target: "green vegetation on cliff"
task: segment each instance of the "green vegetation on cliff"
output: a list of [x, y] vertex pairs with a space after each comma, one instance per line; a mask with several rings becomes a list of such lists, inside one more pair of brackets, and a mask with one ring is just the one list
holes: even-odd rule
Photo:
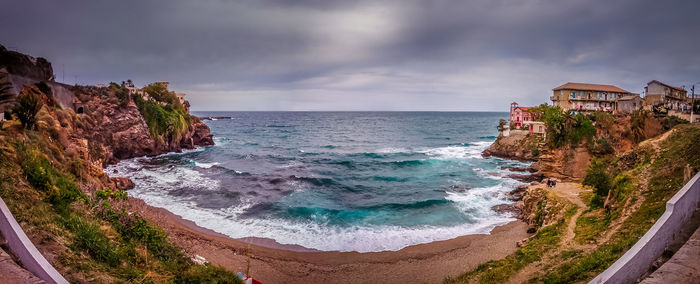
[[151, 135], [159, 142], [171, 143], [180, 140], [185, 132], [187, 132], [190, 124], [191, 118], [185, 109], [173, 93], [168, 91], [164, 86], [157, 84], [152, 84], [144, 87], [145, 92], [154, 100], [144, 100], [140, 94], [133, 94], [133, 99], [137, 106], [150, 130]]
[[[568, 214], [562, 221], [549, 226], [545, 226], [515, 253], [503, 259], [485, 263], [472, 271], [445, 282], [472, 283], [497, 283], [509, 281], [517, 274], [517, 280], [532, 283], [571, 283], [588, 281], [606, 269], [638, 241], [665, 211], [667, 202], [700, 168], [700, 126], [680, 122], [671, 132], [642, 143], [631, 150], [614, 157], [608, 155], [593, 160], [584, 179], [584, 183], [591, 187], [592, 191], [582, 193], [580, 199], [590, 205], [576, 217]], [[540, 232], [549, 233], [562, 222], [573, 225], [573, 239], [566, 244], [554, 239], [552, 246], [533, 246], [534, 252], [526, 254], [524, 249], [533, 244], [539, 244], [544, 237]], [[523, 256], [548, 256], [547, 261], [534, 268], [527, 266], [528, 260], [535, 259]], [[540, 206], [540, 202], [532, 212], [536, 215]], [[549, 202], [550, 198], [540, 198], [542, 202]], [[540, 222], [535, 215], [534, 223]]]
[[45, 104], [39, 106], [35, 114], [35, 127], [28, 127], [36, 130], [25, 129], [18, 119], [5, 122], [0, 126], [0, 195], [26, 233], [42, 252], [50, 254], [49, 260], [70, 282], [87, 282], [110, 283], [120, 282], [159, 283], [165, 282], [194, 283], [206, 279], [211, 283], [242, 283], [233, 273], [211, 265], [200, 266], [193, 263], [183, 251], [170, 240], [167, 233], [135, 212], [127, 212], [127, 194], [123, 191], [111, 189], [112, 183], [101, 171], [100, 164], [95, 164], [87, 149], [73, 148], [83, 144], [73, 144], [63, 136], [67, 126], [81, 118], [69, 110], [62, 110]]

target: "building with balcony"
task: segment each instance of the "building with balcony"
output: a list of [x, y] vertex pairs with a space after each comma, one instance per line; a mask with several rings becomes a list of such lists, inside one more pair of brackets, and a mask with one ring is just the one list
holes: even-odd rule
[[514, 127], [519, 128], [525, 124], [534, 120], [532, 114], [528, 110], [532, 107], [520, 107], [516, 102], [512, 102], [510, 108], [510, 123], [514, 125]]
[[569, 82], [553, 89], [553, 96], [549, 97], [552, 102], [553, 106], [557, 106], [566, 111], [588, 112], [599, 111], [606, 111], [613, 112], [617, 110], [617, 99], [630, 95], [630, 92], [613, 85], [594, 84], [582, 83], [575, 83]]
[[683, 88], [672, 86], [656, 80], [653, 80], [648, 83], [645, 89], [646, 94], [644, 100], [647, 105], [651, 106], [662, 105], [667, 108], [672, 110], [681, 111], [689, 109], [689, 105], [687, 101], [687, 91]]

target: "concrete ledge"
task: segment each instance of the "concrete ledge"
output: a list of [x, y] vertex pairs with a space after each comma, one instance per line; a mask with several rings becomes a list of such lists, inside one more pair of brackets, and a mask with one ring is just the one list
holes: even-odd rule
[[36, 248], [23, 231], [14, 218], [4, 201], [0, 198], [0, 231], [6, 240], [9, 248], [14, 255], [18, 257], [24, 268], [48, 283], [68, 283], [43, 256]]
[[681, 228], [690, 218], [700, 202], [700, 171], [676, 194], [667, 202], [665, 212], [656, 222], [645, 235], [640, 238], [638, 242], [610, 267], [590, 282], [595, 284], [602, 283], [636, 283], [643, 274], [648, 271], [654, 261], [661, 256], [665, 249], [674, 239]]

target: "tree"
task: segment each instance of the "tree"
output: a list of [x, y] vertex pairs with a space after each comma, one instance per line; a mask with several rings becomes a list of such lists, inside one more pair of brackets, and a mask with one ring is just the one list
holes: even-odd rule
[[15, 106], [13, 107], [12, 112], [20, 121], [23, 127], [30, 130], [36, 128], [36, 116], [43, 104], [42, 100], [40, 96], [41, 95], [31, 92], [21, 94], [17, 97], [17, 101]]
[[506, 121], [504, 119], [500, 119], [497, 128], [498, 131], [501, 132], [505, 129]]
[[127, 106], [130, 101], [129, 91], [128, 90], [125, 86], [124, 82], [123, 81], [121, 86], [113, 82], [111, 83], [110, 84], [110, 88], [113, 92], [114, 90], [115, 95], [117, 98], [121, 107], [123, 107]]

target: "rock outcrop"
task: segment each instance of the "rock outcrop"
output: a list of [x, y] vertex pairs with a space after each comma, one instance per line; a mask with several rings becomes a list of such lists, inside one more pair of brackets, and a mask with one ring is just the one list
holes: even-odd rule
[[585, 175], [592, 156], [585, 146], [572, 147], [568, 146], [557, 149], [544, 149], [542, 154], [540, 155], [539, 160], [531, 165], [532, 169], [537, 170], [536, 175], [547, 177], [552, 177], [567, 181], [582, 181]]
[[37, 58], [17, 52], [7, 50], [4, 46], [0, 45], [0, 68], [5, 67], [8, 73], [41, 81], [54, 81], [54, 76], [52, 66], [50, 62], [43, 58], [39, 57]]
[[533, 135], [528, 135], [526, 131], [511, 131], [510, 135], [508, 136], [499, 135], [495, 142], [482, 152], [483, 157], [493, 156], [508, 159], [527, 161], [535, 161], [539, 155], [541, 146], [540, 144], [542, 140], [541, 137]]
[[110, 94], [103, 89], [91, 87], [75, 87], [74, 89], [83, 104], [83, 112], [80, 116], [80, 135], [88, 139], [91, 143], [93, 148], [100, 148], [96, 151], [102, 154], [103, 163], [110, 164], [116, 163], [121, 160], [142, 156], [152, 156], [170, 152], [179, 152], [185, 149], [192, 149], [197, 146], [206, 146], [214, 144], [210, 130], [207, 125], [196, 117], [192, 116], [187, 131], [183, 133], [180, 140], [172, 141], [159, 141], [152, 136], [146, 123], [137, 106], [133, 102], [121, 107]]

